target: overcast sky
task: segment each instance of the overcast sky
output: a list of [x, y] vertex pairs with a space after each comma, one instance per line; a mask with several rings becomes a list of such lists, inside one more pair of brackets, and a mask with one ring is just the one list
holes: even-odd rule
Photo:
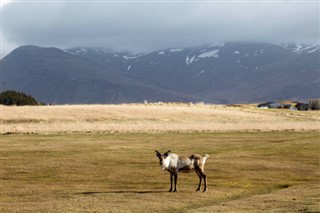
[[136, 52], [147, 52], [171, 47], [178, 48], [219, 42], [240, 41], [285, 42], [319, 43], [319, 1], [243, 1], [239, 2], [231, 1], [188, 1], [98, 1], [33, 1], [25, 2], [21, 1], [6, 3], [1, 6], [2, 28], [2, 56], [6, 55], [11, 50], [21, 45], [32, 44], [46, 47], [51, 46], [63, 48], [74, 47], [96, 47], [117, 50], [126, 50]]

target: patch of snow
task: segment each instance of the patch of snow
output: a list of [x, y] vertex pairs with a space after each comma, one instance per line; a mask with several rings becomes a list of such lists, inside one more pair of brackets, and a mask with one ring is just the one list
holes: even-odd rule
[[211, 47], [222, 47], [226, 44], [222, 43], [215, 43], [211, 45], [209, 46]]
[[289, 45], [284, 43], [275, 43], [275, 45], [277, 45], [285, 49], [289, 49], [288, 48]]
[[189, 61], [190, 64], [195, 60], [196, 56], [195, 56], [191, 57], [191, 59]]
[[198, 54], [198, 58], [202, 58], [213, 57], [219, 58], [220, 57], [216, 54], [220, 51], [218, 50], [213, 50], [211, 51], [210, 51], [203, 53], [199, 55]]
[[81, 50], [83, 53], [87, 53], [88, 52], [87, 49], [83, 48], [81, 48]]
[[312, 53], [317, 51], [318, 49], [319, 51], [319, 47], [317, 48], [316, 48], [312, 50], [307, 51], [307, 53]]
[[248, 53], [243, 56], [244, 57], [248, 57], [250, 55]]
[[135, 59], [139, 57], [135, 56], [124, 56], [122, 57], [126, 60]]
[[186, 64], [189, 65], [195, 60], [196, 56], [192, 56], [194, 57], [189, 58], [189, 56], [186, 56]]
[[186, 64], [189, 65], [189, 56], [186, 56], [186, 60], [185, 58], [186, 61]]
[[130, 64], [127, 68], [127, 70], [130, 70], [132, 66]]
[[319, 51], [320, 49], [320, 45], [318, 44], [313, 44], [315, 45], [311, 45], [306, 47], [301, 50], [302, 51], [300, 52], [305, 51], [308, 53], [312, 53], [316, 51]]
[[[309, 47], [306, 47], [302, 44], [297, 43], [295, 44], [290, 43], [292, 44], [290, 44], [278, 43], [276, 44], [282, 47], [282, 48], [290, 50], [295, 53], [299, 54], [301, 53]], [[312, 46], [314, 46], [313, 44]]]
[[118, 57], [120, 56], [116, 54], [112, 54], [114, 55], [113, 56]]
[[84, 54], [88, 52], [88, 50], [84, 48], [79, 48], [81, 49], [71, 50], [67, 50], [67, 49], [63, 51], [66, 52], [67, 52], [74, 55], [79, 55]]
[[240, 52], [239, 51], [235, 51], [234, 54], [240, 54]]
[[159, 55], [164, 55], [166, 53], [163, 51], [158, 52]]
[[160, 61], [156, 62], [154, 62], [153, 65], [156, 65], [162, 62]]
[[76, 50], [72, 49], [74, 50], [70, 49], [67, 51], [69, 54], [76, 55], [80, 55], [81, 53], [81, 51], [80, 50]]
[[179, 52], [184, 50], [182, 49], [172, 49], [168, 51], [172, 52]]
[[202, 70], [198, 73], [197, 73], [195, 77], [194, 78], [194, 79], [198, 77], [206, 71]]
[[296, 44], [295, 46], [297, 47], [293, 48], [293, 51], [297, 53], [299, 53], [303, 46], [300, 44]]

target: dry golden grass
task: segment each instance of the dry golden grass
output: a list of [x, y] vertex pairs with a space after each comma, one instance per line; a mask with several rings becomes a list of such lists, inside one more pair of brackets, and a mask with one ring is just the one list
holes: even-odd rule
[[[212, 132], [210, 133], [136, 133], [108, 134], [70, 134], [40, 135], [14, 134], [1, 136], [0, 179], [1, 183], [0, 198], [1, 212], [319, 212], [320, 193], [319, 186], [319, 155], [320, 151], [319, 132], [234, 132], [224, 133]], [[179, 193], [168, 193], [169, 185], [169, 173], [161, 171], [154, 149], [162, 151], [170, 149], [174, 152], [182, 154], [199, 153], [210, 153], [205, 170], [208, 176], [208, 193], [195, 192], [199, 178], [194, 174], [180, 174], [178, 184]]]
[[228, 106], [222, 105], [186, 104], [125, 104], [123, 105], [82, 105], [48, 106], [35, 106], [13, 107], [1, 106], [1, 117], [0, 115], [1, 126], [0, 133], [62, 133], [97, 132], [162, 132], [171, 131], [175, 132], [202, 131], [292, 131], [320, 131], [320, 111], [308, 111], [306, 112], [287, 110], [258, 109], [253, 106], [247, 105]]

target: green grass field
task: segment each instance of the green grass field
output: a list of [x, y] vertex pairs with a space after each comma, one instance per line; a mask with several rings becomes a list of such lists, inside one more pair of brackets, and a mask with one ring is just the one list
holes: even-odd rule
[[[0, 167], [1, 189], [1, 212], [220, 212], [320, 212], [319, 170], [320, 132], [282, 132], [173, 133], [145, 133], [99, 134], [65, 134], [47, 135], [35, 134], [31, 135], [23, 134], [1, 135], [1, 163]], [[196, 153], [210, 155], [205, 168], [208, 178], [208, 193], [195, 192], [199, 179], [195, 173], [179, 174], [178, 193], [169, 193], [169, 173], [162, 171], [155, 155], [155, 149], [162, 151], [170, 150], [175, 153], [185, 155]]]

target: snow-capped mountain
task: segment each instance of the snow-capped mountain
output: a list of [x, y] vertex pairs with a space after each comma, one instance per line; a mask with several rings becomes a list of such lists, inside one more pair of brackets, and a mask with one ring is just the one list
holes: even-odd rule
[[64, 103], [115, 103], [151, 101], [173, 101], [194, 102], [201, 101], [215, 103], [235, 103], [254, 102], [281, 99], [303, 99], [320, 97], [320, 45], [251, 43], [220, 43], [189, 48], [177, 48], [165, 49], [145, 54], [132, 54], [125, 52], [116, 52], [102, 49], [86, 48], [74, 48], [61, 50], [57, 48], [44, 48], [33, 46], [23, 46], [15, 50], [2, 60], [2, 90], [13, 89], [29, 93], [43, 102]]
[[283, 44], [279, 43], [277, 44], [284, 48], [290, 50], [295, 53], [301, 54], [302, 53], [312, 53], [316, 51], [320, 51], [320, 45], [318, 44], [309, 45], [299, 44]]

